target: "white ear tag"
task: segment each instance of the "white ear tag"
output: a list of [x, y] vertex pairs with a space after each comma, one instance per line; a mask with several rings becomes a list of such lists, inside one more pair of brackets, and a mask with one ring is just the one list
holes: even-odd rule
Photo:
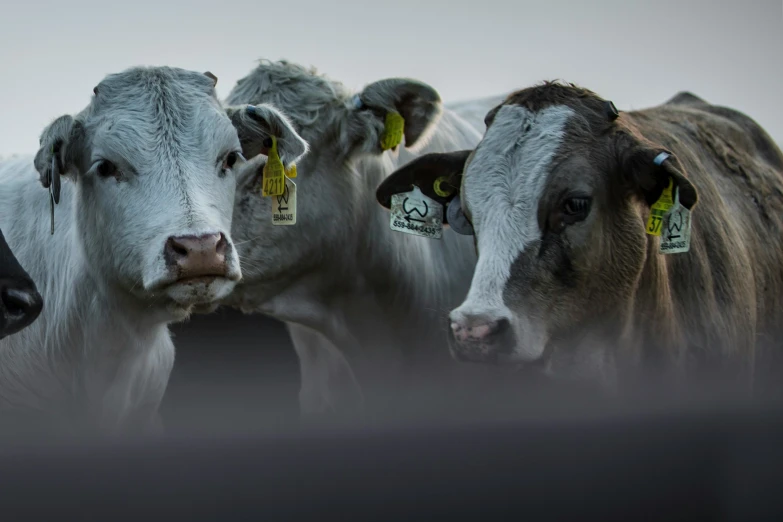
[[672, 254], [688, 252], [690, 248], [691, 230], [691, 212], [680, 204], [679, 199], [679, 186], [675, 190], [675, 196], [674, 203], [670, 210], [664, 215], [661, 230], [661, 237], [659, 251], [662, 254]]
[[416, 235], [433, 239], [440, 239], [442, 235], [443, 223], [442, 225], [443, 209], [442, 205], [423, 194], [417, 186], [410, 192], [392, 195], [391, 199], [390, 228], [395, 231]]
[[278, 196], [272, 196], [272, 221], [273, 225], [296, 225], [297, 210], [296, 187], [295, 183], [285, 175], [285, 184], [283, 193]]

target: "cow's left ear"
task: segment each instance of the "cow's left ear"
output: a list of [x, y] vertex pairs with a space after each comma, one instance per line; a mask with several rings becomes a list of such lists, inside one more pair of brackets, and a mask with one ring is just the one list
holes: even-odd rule
[[349, 106], [348, 120], [341, 132], [342, 150], [352, 153], [380, 154], [386, 150], [395, 150], [400, 145], [404, 136], [404, 147], [414, 150], [425, 142], [428, 132], [432, 129], [442, 113], [442, 104], [440, 96], [436, 90], [425, 83], [408, 79], [395, 78], [378, 81], [367, 86], [348, 102]]
[[75, 180], [79, 173], [84, 167], [85, 136], [84, 127], [79, 120], [70, 115], [63, 115], [56, 119], [44, 129], [39, 140], [39, 148], [34, 159], [34, 165], [39, 174], [39, 178], [44, 188], [49, 188], [50, 184], [54, 184], [55, 199], [59, 201], [60, 176]]
[[237, 131], [243, 154], [248, 160], [260, 154], [268, 155], [272, 144], [272, 137], [276, 138], [279, 157], [286, 168], [298, 162], [308, 151], [309, 147], [307, 142], [298, 134], [293, 125], [281, 111], [267, 104], [247, 105], [234, 106], [226, 108], [226, 112]]
[[[673, 180], [673, 188], [679, 188], [679, 201], [687, 209], [692, 209], [697, 202], [698, 196], [696, 188], [688, 178], [684, 168], [676, 156], [664, 147], [642, 140], [631, 137], [626, 137], [621, 140], [627, 144], [620, 148], [620, 161], [625, 174], [635, 189], [641, 193], [647, 203], [651, 205], [659, 199], [663, 191], [669, 185], [669, 180]], [[632, 144], [627, 143], [630, 138]]]
[[443, 205], [444, 209], [443, 223], [448, 226], [450, 214], [460, 220], [460, 228], [456, 231], [462, 234], [473, 234], [470, 225], [462, 223], [462, 210], [459, 197], [463, 172], [466, 162], [472, 153], [471, 149], [446, 153], [431, 153], [418, 157], [389, 175], [376, 190], [376, 201], [386, 209], [391, 209], [391, 200], [393, 195], [409, 192], [416, 186], [426, 196]]

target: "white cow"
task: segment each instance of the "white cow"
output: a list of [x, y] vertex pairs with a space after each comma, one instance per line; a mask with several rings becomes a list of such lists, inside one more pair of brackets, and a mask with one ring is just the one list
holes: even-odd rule
[[[400, 164], [414, 157], [416, 150], [443, 151], [475, 147], [482, 134], [453, 112], [443, 109], [438, 93], [431, 87], [413, 80], [389, 79], [370, 84], [357, 94], [311, 70], [285, 62], [264, 62], [238, 83], [227, 98], [227, 103], [269, 103], [284, 112], [311, 147], [307, 156], [299, 165], [296, 179], [298, 215], [294, 226], [274, 226], [271, 217], [273, 198], [263, 197], [255, 191], [264, 161], [256, 161], [240, 176], [233, 230], [242, 261], [243, 281], [225, 302], [247, 313], [261, 312], [287, 323], [301, 367], [300, 407], [305, 415], [330, 412], [356, 412], [372, 404], [374, 411], [383, 410], [394, 399], [423, 401], [426, 392], [440, 392], [445, 397], [469, 388], [470, 379], [482, 374], [491, 380], [474, 380], [483, 384], [496, 381], [502, 370], [454, 363], [446, 345], [447, 312], [465, 297], [476, 260], [472, 239], [445, 229], [440, 241], [391, 231], [388, 213], [374, 200], [378, 184]], [[405, 118], [404, 142], [409, 151], [384, 152], [380, 145], [386, 114], [395, 110]]]
[[[271, 135], [278, 135], [280, 157], [286, 166], [306, 152], [306, 146], [281, 115], [269, 107], [222, 107], [215, 94], [215, 76], [166, 67], [134, 68], [107, 77], [96, 87], [89, 105], [77, 115], [60, 117], [44, 130], [36, 159], [22, 157], [0, 165], [0, 225], [11, 248], [36, 282], [47, 306], [38, 321], [22, 332], [0, 341], [0, 410], [5, 414], [40, 412], [48, 419], [61, 416], [67, 427], [86, 427], [109, 431], [157, 426], [157, 412], [174, 360], [174, 348], [166, 324], [186, 318], [195, 307], [203, 306], [229, 295], [242, 273], [230, 232], [236, 184], [235, 170], [245, 157], [267, 152]], [[56, 192], [60, 173], [65, 178], [55, 210], [54, 235], [50, 229], [50, 197], [40, 183]]]

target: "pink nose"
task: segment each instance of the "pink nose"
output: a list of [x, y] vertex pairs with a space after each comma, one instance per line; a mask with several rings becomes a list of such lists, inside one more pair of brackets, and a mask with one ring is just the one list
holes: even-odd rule
[[179, 279], [199, 277], [225, 277], [227, 273], [226, 257], [227, 243], [225, 236], [221, 233], [198, 236], [182, 236], [169, 238], [166, 244], [164, 253], [167, 265], [176, 269]]
[[499, 329], [500, 321], [488, 321], [486, 322], [472, 323], [452, 322], [451, 326], [455, 339], [459, 342], [481, 341], [488, 338]]

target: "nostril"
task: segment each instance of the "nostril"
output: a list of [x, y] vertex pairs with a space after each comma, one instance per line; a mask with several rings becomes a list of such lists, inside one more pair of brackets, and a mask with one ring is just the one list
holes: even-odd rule
[[37, 297], [35, 292], [30, 292], [17, 289], [4, 289], [0, 297], [7, 314], [14, 316], [21, 316], [33, 313], [39, 306], [40, 299]]
[[510, 327], [510, 323], [507, 319], [493, 320], [489, 320], [485, 318], [470, 318], [463, 323], [455, 321], [451, 322], [451, 328], [457, 339], [465, 341], [470, 340], [478, 341], [483, 340], [503, 334]]
[[171, 266], [176, 265], [188, 258], [189, 253], [189, 248], [182, 242], [178, 240], [178, 238], [171, 237], [167, 240], [164, 251], [164, 254], [167, 264]]
[[227, 248], [228, 244], [225, 235], [222, 233], [220, 233], [218, 242], [216, 246], [216, 253], [219, 255], [225, 255]]
[[180, 256], [184, 257], [188, 255], [188, 251], [186, 247], [182, 245], [175, 240], [171, 238], [171, 248], [174, 253]]

